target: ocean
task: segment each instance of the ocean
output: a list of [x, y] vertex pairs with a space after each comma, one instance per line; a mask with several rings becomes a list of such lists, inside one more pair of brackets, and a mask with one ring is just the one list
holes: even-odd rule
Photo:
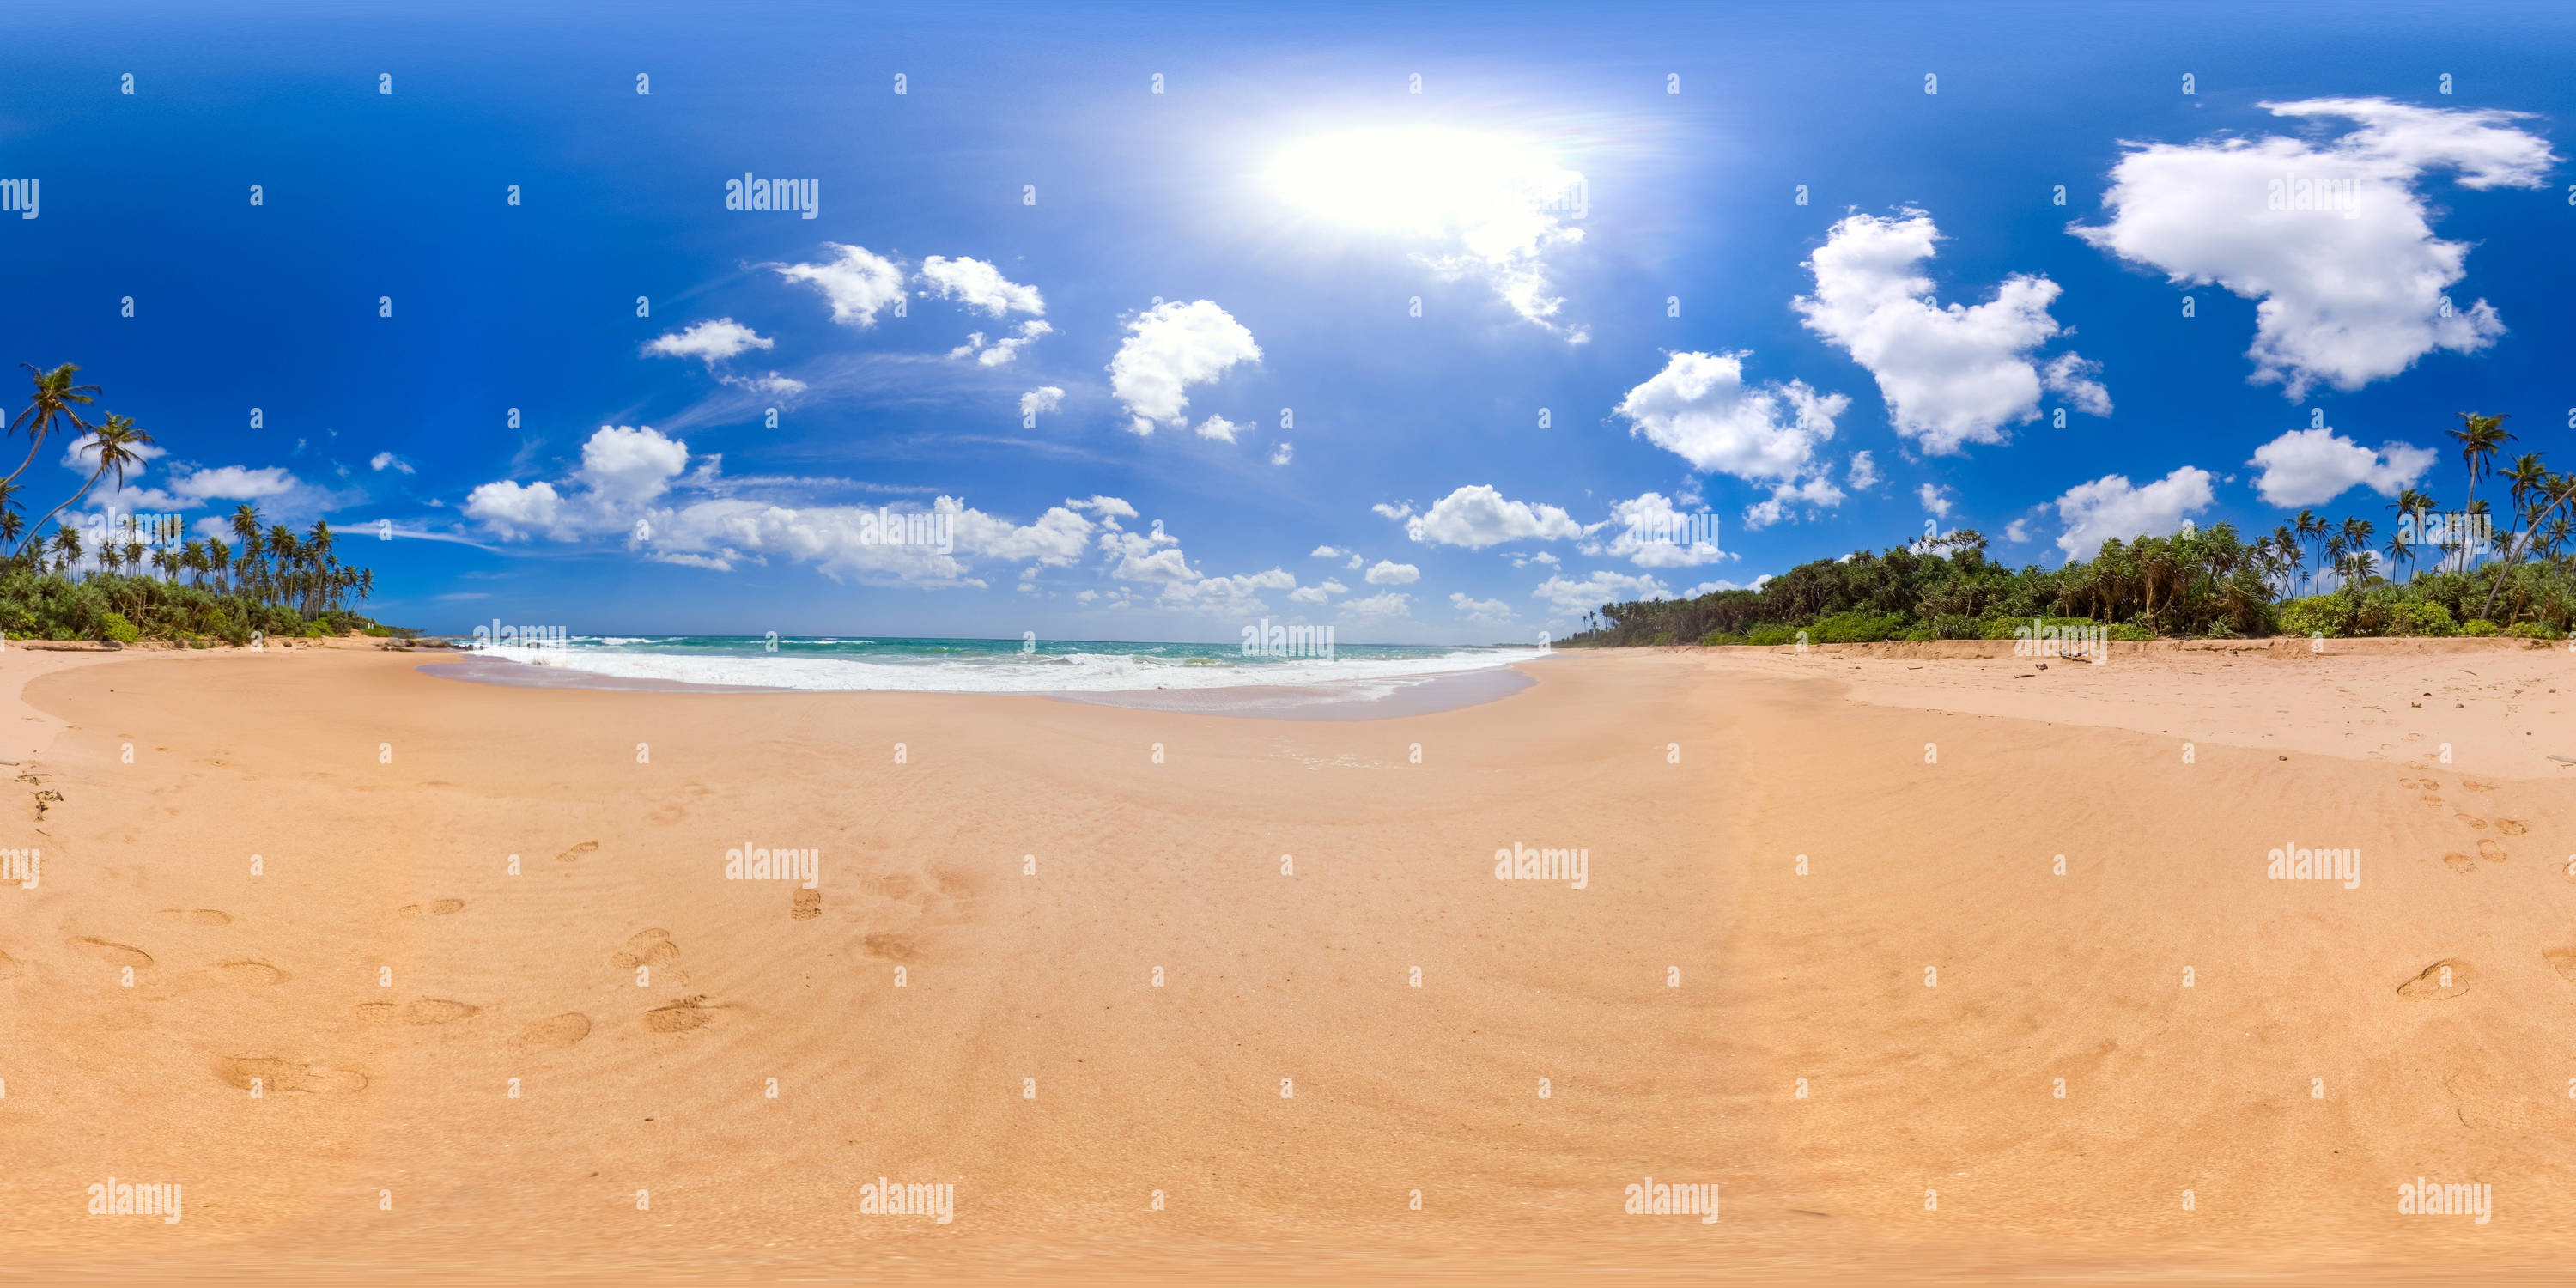
[[1545, 655], [1536, 647], [1338, 645], [1330, 658], [1248, 655], [1239, 645], [1108, 641], [1036, 641], [953, 638], [672, 636], [569, 636], [559, 644], [486, 646], [469, 650], [468, 655], [634, 680], [785, 689], [989, 693], [1108, 693], [1143, 690], [1330, 685], [1383, 694], [1440, 676], [1493, 669]]

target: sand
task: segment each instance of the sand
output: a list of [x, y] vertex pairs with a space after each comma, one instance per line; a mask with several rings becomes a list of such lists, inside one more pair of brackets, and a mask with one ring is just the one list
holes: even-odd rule
[[[43, 848], [39, 889], [0, 888], [0, 1277], [217, 1275], [275, 1280], [792, 1277], [1413, 1281], [1553, 1278], [1827, 1280], [2101, 1274], [2355, 1280], [2547, 1274], [2576, 1242], [2566, 1129], [2576, 1121], [2576, 838], [2575, 749], [2575, 658], [2515, 648], [2120, 654], [2106, 667], [1898, 655], [1677, 650], [1565, 656], [1525, 668], [1534, 685], [1488, 703], [1388, 720], [1280, 721], [1013, 697], [615, 692], [482, 686], [418, 673], [427, 656], [374, 650], [44, 655], [0, 651], [23, 768], [0, 845]], [[2266, 878], [2266, 851], [2286, 844], [2360, 849], [2359, 884]], [[87, 1214], [87, 1186], [183, 1182], [183, 1220]], [[2417, 1179], [2491, 1185], [2492, 1217], [2399, 1215], [2399, 1184]], [[1626, 1185], [1717, 1183], [1723, 1219], [1623, 1213]], [[877, 1178], [954, 1185], [953, 1221], [861, 1211]], [[1495, 879], [1497, 847], [1583, 849], [1586, 882]], [[817, 889], [723, 874], [746, 847], [819, 850]]]

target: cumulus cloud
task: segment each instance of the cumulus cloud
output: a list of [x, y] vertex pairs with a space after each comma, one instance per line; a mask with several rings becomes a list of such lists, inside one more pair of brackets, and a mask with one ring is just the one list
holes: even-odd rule
[[379, 451], [370, 460], [371, 469], [380, 472], [390, 468], [405, 474], [415, 473], [415, 468], [391, 451]]
[[1390, 504], [1381, 502], [1371, 505], [1372, 512], [1390, 520], [1401, 522], [1412, 516], [1414, 511], [1410, 501]]
[[[1479, 549], [1514, 540], [1567, 538], [1582, 535], [1582, 528], [1563, 510], [1555, 506], [1507, 500], [1489, 484], [1461, 486], [1420, 514], [1407, 519], [1407, 534], [1416, 542]], [[1378, 510], [1391, 518], [1399, 517], [1381, 505]]]
[[2005, 539], [2009, 542], [2017, 544], [2025, 543], [2031, 540], [2033, 535], [2029, 530], [2029, 520], [2025, 518], [2016, 518], [2007, 524], [2004, 534]]
[[[256, 501], [286, 495], [300, 487], [299, 481], [282, 467], [262, 467], [224, 466], [199, 469], [175, 479], [168, 485], [169, 492], [187, 504], [212, 500]], [[402, 472], [411, 472], [406, 465]]]
[[1219, 440], [1230, 444], [1235, 442], [1238, 432], [1244, 427], [1217, 415], [1211, 415], [1203, 420], [1195, 431], [1199, 436]]
[[2091, 379], [2092, 365], [2070, 355], [2053, 362], [2046, 378], [2030, 355], [2062, 330], [2047, 310], [2062, 288], [2044, 276], [2010, 275], [1986, 304], [1940, 306], [1931, 299], [1935, 284], [1917, 266], [1933, 256], [1940, 234], [1928, 213], [1910, 209], [1896, 219], [1857, 214], [1838, 221], [1806, 265], [1815, 276], [1816, 292], [1792, 302], [1808, 328], [1846, 352], [1875, 376], [1897, 432], [1929, 455], [1957, 454], [1966, 445], [2005, 442], [2004, 426], [2034, 419], [2043, 386], [2061, 388], [2081, 410], [2107, 415], [2109, 399]]
[[1631, 422], [1630, 431], [1682, 457], [1699, 470], [1723, 472], [1752, 482], [1789, 478], [1808, 470], [1819, 445], [1833, 436], [1835, 418], [1849, 406], [1844, 395], [1819, 395], [1801, 381], [1747, 385], [1743, 380], [1742, 352], [1712, 354], [1684, 352], [1671, 354], [1662, 371], [1629, 391], [1615, 411]]
[[1668, 588], [1652, 575], [1631, 575], [1605, 571], [1597, 571], [1579, 580], [1560, 575], [1551, 577], [1533, 590], [1533, 597], [1547, 600], [1555, 617], [1578, 617], [1606, 603], [1612, 603], [1672, 598]]
[[879, 311], [903, 298], [904, 272], [895, 262], [857, 246], [828, 242], [823, 245], [836, 256], [829, 261], [807, 264], [768, 264], [780, 277], [812, 286], [821, 292], [830, 304], [833, 322], [861, 328], [872, 327]]
[[1328, 601], [1330, 596], [1347, 593], [1347, 587], [1336, 579], [1328, 578], [1317, 586], [1297, 588], [1288, 595], [1291, 601], [1320, 604]]
[[1851, 488], [1855, 491], [1866, 491], [1875, 486], [1880, 479], [1873, 455], [1869, 450], [1855, 451], [1849, 461], [1847, 475]]
[[1285, 466], [1293, 459], [1294, 445], [1289, 442], [1283, 441], [1275, 445], [1268, 461], [1275, 466]]
[[951, 259], [936, 255], [925, 257], [918, 278], [931, 286], [929, 293], [1000, 319], [1015, 311], [1040, 316], [1046, 311], [1043, 299], [1036, 287], [1008, 282], [993, 264], [965, 257]]
[[1310, 552], [1310, 557], [1317, 558], [1340, 558], [1348, 552], [1339, 547], [1328, 545], [1320, 545]]
[[1212, 382], [1238, 363], [1258, 363], [1263, 355], [1251, 333], [1218, 305], [1205, 299], [1188, 303], [1168, 302], [1152, 307], [1129, 321], [1120, 347], [1108, 367], [1114, 394], [1134, 417], [1129, 428], [1141, 436], [1150, 435], [1159, 424], [1176, 428], [1186, 423], [1187, 387]]
[[1364, 580], [1370, 585], [1393, 585], [1408, 584], [1418, 580], [1420, 574], [1417, 565], [1399, 564], [1386, 560], [1382, 560], [1366, 570]]
[[[976, 510], [951, 497], [898, 507], [788, 505], [732, 493], [710, 457], [692, 471], [686, 443], [647, 427], [604, 426], [584, 444], [580, 466], [564, 479], [488, 482], [470, 491], [465, 515], [506, 540], [545, 539], [568, 542], [615, 537], [646, 559], [718, 570], [776, 559], [812, 565], [830, 577], [879, 584], [984, 586], [974, 569], [982, 561], [1037, 567], [1071, 567], [1089, 547], [1098, 525], [1078, 511], [1087, 508], [1107, 522], [1136, 513], [1123, 499], [1104, 497], [1057, 506], [1026, 526]], [[926, 543], [888, 536], [892, 523], [908, 517], [933, 519], [945, 537]]]
[[1030, 320], [1021, 324], [1018, 332], [987, 344], [985, 332], [970, 333], [965, 343], [951, 350], [948, 355], [952, 360], [973, 356], [979, 364], [987, 367], [1003, 365], [1013, 361], [1020, 350], [1040, 337], [1053, 332], [1054, 328], [1044, 321]]
[[1066, 392], [1059, 386], [1042, 386], [1024, 393], [1019, 400], [1019, 407], [1023, 416], [1052, 413], [1061, 408]]
[[1606, 528], [1615, 534], [1606, 542], [1589, 543], [1580, 548], [1584, 554], [1628, 559], [1634, 566], [1658, 568], [1690, 567], [1719, 561], [1729, 556], [1719, 548], [1715, 517], [1704, 513], [1684, 514], [1658, 492], [1647, 492], [1634, 499], [1614, 503]]
[[645, 355], [700, 359], [709, 367], [753, 349], [766, 350], [774, 347], [774, 339], [760, 336], [752, 328], [726, 317], [698, 322], [684, 329], [667, 333], [644, 344]]
[[1502, 599], [1475, 599], [1461, 592], [1452, 592], [1449, 597], [1452, 608], [1470, 623], [1481, 625], [1498, 626], [1509, 624], [1513, 616], [1510, 605]]
[[1917, 495], [1923, 508], [1937, 519], [1947, 519], [1952, 507], [1945, 488], [1939, 485], [1927, 482], [1918, 486]]
[[2392, 497], [2422, 478], [2438, 459], [2435, 451], [2392, 441], [2375, 452], [2326, 428], [2292, 430], [2257, 448], [2249, 463], [2263, 467], [2255, 487], [2267, 503], [2291, 509], [2321, 504], [2360, 484], [2383, 496]]
[[1769, 498], [1748, 507], [1743, 515], [1748, 530], [1757, 530], [1793, 517], [1796, 507], [1825, 508], [1837, 507], [1846, 494], [1820, 474], [1801, 483], [1793, 481], [1776, 484]]
[[2420, 182], [2432, 170], [2450, 171], [2466, 189], [2539, 188], [2556, 159], [2543, 139], [2513, 124], [2528, 114], [2502, 111], [2424, 108], [2381, 99], [2343, 98], [2260, 104], [2279, 117], [2357, 122], [2341, 135], [2313, 140], [2274, 135], [2172, 144], [2128, 144], [2105, 200], [2114, 217], [2103, 226], [2070, 228], [2078, 237], [2128, 262], [2161, 271], [2177, 286], [2217, 285], [2258, 302], [2256, 335], [2250, 351], [2257, 383], [2279, 383], [2294, 401], [2319, 382], [2347, 391], [2402, 371], [2433, 350], [2473, 353], [2494, 343], [2505, 327], [2488, 302], [2446, 307], [2444, 291], [2464, 276], [2469, 243], [2436, 239]]
[[1402, 592], [1385, 592], [1374, 596], [1346, 601], [1339, 606], [1338, 612], [1341, 616], [1356, 618], [1372, 618], [1410, 616], [1410, 595]]
[[2213, 503], [2212, 475], [2206, 470], [2183, 465], [2161, 479], [2139, 488], [2123, 475], [2110, 475], [2069, 489], [2054, 503], [2065, 528], [2055, 543], [2070, 561], [2088, 557], [2109, 539], [2129, 540], [2141, 535], [2169, 536], [2180, 528], [2186, 516], [2202, 511]]

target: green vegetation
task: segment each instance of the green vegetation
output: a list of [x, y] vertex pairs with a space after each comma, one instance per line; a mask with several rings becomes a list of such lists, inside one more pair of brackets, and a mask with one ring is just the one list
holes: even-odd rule
[[[240, 546], [212, 536], [187, 540], [174, 515], [138, 523], [133, 516], [67, 518], [47, 536], [45, 525], [66, 512], [111, 473], [119, 487], [153, 440], [127, 417], [108, 412], [93, 427], [75, 409], [93, 402], [99, 387], [73, 383], [79, 368], [65, 363], [47, 371], [28, 365], [35, 386], [28, 406], [9, 423], [8, 433], [26, 432], [31, 444], [23, 462], [0, 482], [0, 630], [9, 638], [83, 639], [130, 643], [145, 639], [245, 644], [254, 636], [410, 635], [406, 630], [381, 626], [347, 606], [372, 596], [374, 573], [339, 560], [331, 528], [318, 520], [301, 535], [282, 525], [263, 526], [256, 506], [238, 505], [228, 525]], [[80, 487], [30, 526], [18, 509], [19, 478], [36, 459], [47, 436], [67, 428], [84, 436], [76, 450], [97, 463]]]
[[[2576, 477], [2550, 472], [2535, 452], [2497, 470], [2491, 460], [2507, 440], [2502, 417], [2462, 413], [2463, 430], [2451, 431], [2468, 475], [2468, 504], [2447, 517], [2430, 494], [2409, 488], [2396, 497], [2385, 559], [2370, 546], [2377, 527], [2357, 516], [2335, 525], [2307, 510], [2250, 545], [2226, 522], [2176, 535], [2107, 540], [2085, 563], [2014, 570], [1986, 558], [1986, 538], [1970, 529], [1903, 548], [1802, 564], [1754, 589], [1721, 591], [1689, 599], [1605, 604], [1565, 646], [1612, 646], [1687, 639], [1709, 645], [1794, 643], [1803, 630], [1811, 643], [2006, 638], [2038, 617], [2058, 626], [2103, 626], [2114, 639], [2259, 637], [2277, 634], [2356, 636], [2505, 636], [2563, 639], [2576, 624]], [[2498, 517], [2476, 486], [2489, 477], [2506, 482], [2508, 513]], [[2491, 542], [2471, 536], [2481, 524], [2493, 530]]]

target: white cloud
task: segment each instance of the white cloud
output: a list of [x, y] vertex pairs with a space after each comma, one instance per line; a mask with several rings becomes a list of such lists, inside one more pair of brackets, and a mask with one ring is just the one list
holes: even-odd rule
[[1482, 276], [1517, 316], [1575, 344], [1589, 338], [1586, 329], [1557, 323], [1564, 301], [1553, 292], [1544, 259], [1552, 252], [1579, 244], [1584, 234], [1567, 222], [1585, 213], [1589, 199], [1582, 174], [1561, 166], [1540, 147], [1497, 131], [1401, 126], [1368, 128], [1304, 140], [1277, 157], [1268, 176], [1276, 189], [1297, 206], [1318, 215], [1392, 235], [1431, 249], [1418, 260], [1443, 277]]
[[1293, 458], [1294, 448], [1292, 443], [1283, 441], [1275, 445], [1268, 461], [1275, 466], [1284, 466], [1290, 463]]
[[2005, 539], [2009, 542], [2017, 544], [2025, 543], [2033, 539], [2029, 529], [2029, 520], [2025, 518], [2016, 518], [2008, 523], [2004, 533]]
[[863, 328], [872, 327], [879, 311], [902, 298], [904, 273], [896, 263], [860, 247], [826, 242], [826, 248], [836, 253], [836, 258], [824, 263], [767, 265], [783, 278], [808, 284], [821, 291], [830, 304], [833, 322]]
[[1289, 599], [1296, 602], [1315, 603], [1319, 604], [1327, 602], [1330, 596], [1347, 593], [1347, 587], [1337, 580], [1328, 578], [1317, 586], [1299, 588], [1289, 593]]
[[[1930, 455], [1955, 454], [1967, 444], [2004, 443], [2004, 427], [2035, 418], [2044, 381], [2030, 354], [2062, 331], [2048, 310], [2062, 288], [2044, 276], [2010, 275], [1986, 304], [1942, 307], [1933, 301], [1934, 284], [1917, 266], [1934, 255], [1939, 233], [1928, 213], [1908, 209], [1900, 219], [1855, 214], [1838, 222], [1806, 265], [1816, 278], [1816, 293], [1792, 301], [1807, 327], [1848, 353], [1876, 377], [1896, 431]], [[2051, 364], [2052, 376], [2082, 410], [2107, 415], [2108, 397], [2089, 378], [2093, 366], [2068, 355]]]
[[1748, 530], [1758, 530], [1792, 517], [1792, 510], [1801, 505], [1822, 508], [1835, 508], [1845, 498], [1845, 494], [1820, 473], [1802, 483], [1784, 482], [1775, 485], [1770, 498], [1748, 507], [1743, 517]]
[[2061, 394], [2081, 412], [2095, 416], [2109, 416], [2113, 409], [2107, 389], [2095, 379], [2101, 369], [2101, 364], [2069, 352], [2057, 356], [2041, 368], [2041, 381], [2046, 389]]
[[1479, 625], [1499, 626], [1508, 624], [1513, 616], [1510, 604], [1500, 599], [1475, 600], [1462, 592], [1452, 592], [1449, 597], [1452, 608], [1470, 622]]
[[1724, 579], [1702, 583], [1680, 593], [1677, 598], [1688, 600], [1698, 598], [1711, 592], [1741, 590], [1759, 590], [1768, 582], [1774, 579], [1773, 575], [1765, 574], [1756, 577], [1751, 583], [1740, 584]]
[[1365, 565], [1365, 558], [1361, 555], [1353, 552], [1350, 557], [1345, 569], [1355, 571], [1359, 570]]
[[1066, 392], [1059, 386], [1042, 386], [1022, 394], [1018, 404], [1023, 416], [1052, 413], [1061, 408]]
[[1607, 527], [1617, 534], [1606, 543], [1589, 543], [1580, 548], [1584, 554], [1628, 559], [1634, 566], [1658, 568], [1686, 567], [1721, 561], [1728, 557], [1719, 545], [1715, 515], [1680, 513], [1664, 495], [1650, 491], [1630, 500], [1613, 503]]
[[760, 336], [751, 328], [728, 317], [699, 321], [684, 329], [665, 334], [644, 344], [645, 355], [700, 359], [709, 367], [753, 349], [767, 350], [774, 347], [775, 340]]
[[[1506, 500], [1495, 488], [1487, 485], [1462, 485], [1421, 514], [1407, 519], [1407, 534], [1416, 542], [1478, 549], [1512, 540], [1569, 538], [1581, 535], [1582, 530], [1565, 511], [1555, 506]], [[1378, 511], [1396, 517], [1382, 505]]]
[[481, 484], [469, 493], [464, 509], [466, 516], [479, 520], [505, 539], [524, 539], [535, 531], [555, 529], [562, 512], [562, 499], [550, 482], [541, 481], [526, 485], [506, 480]]
[[371, 469], [379, 472], [391, 468], [405, 474], [411, 474], [416, 472], [414, 467], [390, 451], [379, 451], [370, 460]]
[[805, 382], [771, 371], [764, 376], [748, 377], [721, 375], [717, 378], [723, 383], [757, 393], [786, 397], [804, 393], [809, 387]]
[[925, 258], [918, 277], [933, 287], [931, 293], [1000, 319], [1015, 311], [1041, 316], [1045, 311], [1042, 295], [1035, 287], [1008, 282], [993, 264], [965, 257], [951, 259], [933, 255]]
[[1549, 567], [1560, 566], [1561, 560], [1554, 553], [1542, 550], [1528, 553], [1511, 552], [1506, 555], [1513, 567], [1518, 568], [1536, 564]]
[[2115, 538], [2126, 541], [2141, 535], [2170, 535], [2179, 529], [2185, 517], [2213, 504], [2212, 474], [2196, 467], [2184, 466], [2143, 487], [2134, 486], [2126, 476], [2112, 475], [2068, 489], [2055, 503], [2066, 529], [2055, 542], [2070, 561], [2091, 556], [2105, 540]]
[[1393, 585], [1408, 584], [1418, 580], [1420, 574], [1417, 566], [1408, 564], [1398, 564], [1391, 561], [1382, 560], [1367, 570], [1364, 579], [1370, 585]]
[[1939, 485], [1927, 482], [1920, 485], [1917, 490], [1918, 499], [1925, 510], [1937, 519], [1947, 519], [1952, 507], [1945, 488]]
[[2392, 497], [2424, 476], [2438, 458], [2433, 450], [2392, 442], [2375, 452], [2326, 428], [2292, 430], [2257, 448], [2250, 462], [2263, 468], [2255, 486], [2265, 502], [2290, 509], [2323, 503], [2358, 485], [2366, 485], [2381, 496]]
[[1186, 422], [1187, 387], [1214, 381], [1238, 363], [1260, 361], [1262, 354], [1251, 333], [1219, 306], [1205, 299], [1189, 303], [1167, 302], [1153, 307], [1132, 319], [1118, 351], [1109, 365], [1114, 393], [1135, 418], [1129, 428], [1140, 435], [1150, 435], [1159, 424], [1177, 428]]
[[198, 470], [173, 480], [168, 487], [172, 494], [191, 504], [214, 499], [249, 501], [277, 497], [294, 491], [299, 485], [298, 480], [281, 467], [259, 467], [225, 466]]
[[1851, 488], [1855, 491], [1866, 491], [1875, 486], [1879, 477], [1872, 452], [1867, 450], [1855, 451], [1849, 461], [1847, 475]]
[[1533, 597], [1548, 600], [1555, 617], [1578, 617], [1606, 603], [1671, 598], [1669, 591], [1655, 576], [1599, 571], [1577, 581], [1561, 575], [1551, 577], [1533, 590]]
[[2134, 144], [2112, 171], [2109, 224], [2070, 231], [2124, 260], [2162, 271], [2177, 286], [2215, 285], [2259, 302], [2252, 357], [2256, 382], [2278, 382], [2294, 401], [2320, 382], [2347, 391], [2401, 372], [2435, 349], [2471, 353], [2490, 346], [2505, 328], [2487, 301], [2444, 309], [2444, 291], [2463, 277], [2470, 243], [2438, 240], [2430, 228], [2431, 210], [2416, 186], [2430, 170], [2450, 170], [2466, 188], [2540, 187], [2556, 159], [2543, 139], [2512, 124], [2527, 113], [2423, 108], [2380, 99], [2320, 99], [2260, 104], [2280, 117], [2357, 121], [2350, 132], [2320, 142], [2282, 136], [2206, 139], [2188, 144]]
[[1243, 427], [1217, 415], [1211, 415], [1201, 422], [1195, 432], [1201, 437], [1219, 440], [1230, 444], [1235, 442], [1237, 434]]
[[1023, 323], [1016, 335], [1003, 337], [987, 346], [985, 333], [979, 332], [970, 333], [965, 343], [950, 351], [948, 357], [958, 360], [973, 355], [980, 365], [989, 367], [1007, 364], [1016, 358], [1018, 351], [1042, 336], [1053, 332], [1053, 326], [1043, 321], [1031, 320]]
[[1391, 504], [1382, 502], [1371, 505], [1372, 512], [1392, 521], [1402, 521], [1412, 516], [1414, 511], [1410, 501]]
[[1402, 592], [1385, 592], [1374, 596], [1346, 601], [1339, 606], [1338, 613], [1346, 617], [1363, 618], [1409, 616], [1410, 595]]
[[1310, 552], [1310, 557], [1317, 558], [1338, 558], [1349, 552], [1331, 545], [1320, 545]]
[[1833, 436], [1835, 418], [1848, 407], [1848, 399], [1840, 394], [1819, 396], [1800, 380], [1781, 385], [1747, 385], [1742, 381], [1744, 352], [1710, 354], [1684, 352], [1671, 354], [1663, 371], [1629, 391], [1615, 411], [1632, 422], [1630, 431], [1686, 459], [1697, 469], [1719, 471], [1748, 480], [1788, 479], [1807, 469], [1819, 445]]

